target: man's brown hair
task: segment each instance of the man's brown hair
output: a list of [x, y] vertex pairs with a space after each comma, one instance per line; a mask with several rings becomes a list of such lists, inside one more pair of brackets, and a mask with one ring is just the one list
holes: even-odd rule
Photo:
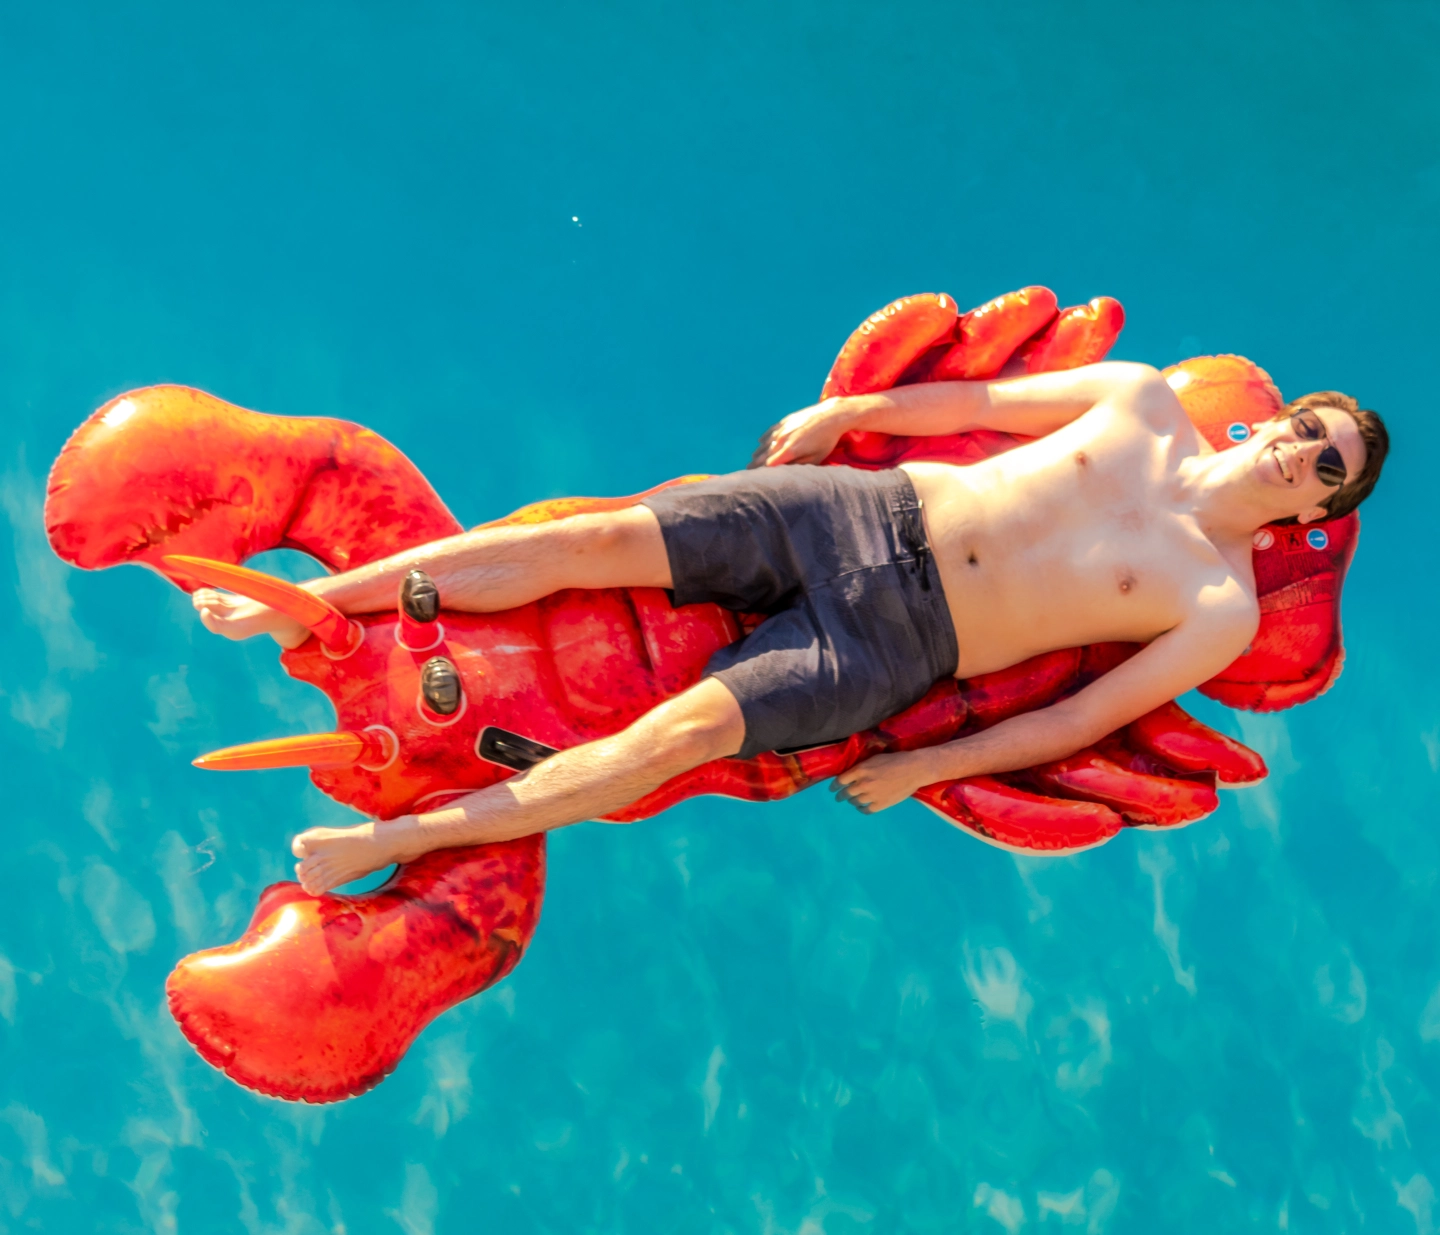
[[1355, 421], [1366, 450], [1365, 462], [1358, 475], [1350, 479], [1320, 505], [1327, 511], [1326, 518], [1336, 518], [1349, 513], [1368, 497], [1377, 482], [1389, 449], [1388, 433], [1379, 415], [1372, 410], [1361, 408], [1356, 399], [1337, 391], [1319, 391], [1292, 400], [1275, 419], [1287, 418], [1297, 411], [1327, 408], [1345, 412]]

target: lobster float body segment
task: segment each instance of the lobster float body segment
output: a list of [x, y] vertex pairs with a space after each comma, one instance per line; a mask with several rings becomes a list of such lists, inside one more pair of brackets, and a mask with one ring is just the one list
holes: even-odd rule
[[[144, 563], [187, 590], [205, 581], [265, 599], [300, 620], [314, 635], [280, 656], [287, 673], [324, 691], [336, 708], [337, 731], [247, 744], [201, 757], [200, 765], [223, 770], [304, 765], [321, 791], [378, 819], [432, 808], [516, 774], [557, 751], [613, 733], [699, 679], [711, 654], [739, 636], [748, 619], [710, 604], [674, 608], [661, 589], [568, 590], [502, 613], [448, 611], [425, 576], [411, 573], [390, 612], [342, 616], [304, 590], [243, 569], [243, 560], [272, 547], [302, 548], [331, 569], [346, 569], [461, 530], [420, 473], [387, 441], [345, 421], [260, 415], [173, 385], [132, 392], [106, 404], [72, 436], [51, 474], [45, 521], [56, 552], [82, 568]], [[389, 1073], [432, 1017], [504, 976], [521, 957], [537, 922], [545, 879], [543, 836], [433, 853], [403, 866], [375, 892], [310, 896], [291, 882], [267, 888], [242, 939], [180, 960], [166, 985], [173, 1015], [200, 1054], [244, 1085], [283, 1098], [326, 1102], [361, 1092]], [[1105, 842], [1127, 826], [1178, 826], [1213, 810], [1215, 785], [1248, 783], [1266, 774], [1260, 757], [1169, 704], [1072, 758], [1018, 773], [926, 786], [915, 797], [984, 841], [1027, 852], [1069, 853]], [[904, 381], [957, 379], [1085, 364], [1103, 357], [1124, 322], [1118, 304], [1104, 298], [1062, 312], [1046, 288], [1024, 288], [962, 315], [948, 295], [905, 297], [868, 319], [839, 353], [825, 393], [860, 393]], [[1131, 644], [1051, 651], [994, 674], [937, 682], [922, 700], [871, 730], [816, 749], [712, 761], [678, 776], [609, 818], [642, 820], [698, 793], [716, 793], [757, 802], [784, 798], [878, 753], [939, 744], [1065, 697], [1138, 650]], [[1253, 648], [1205, 689], [1247, 707], [1285, 706], [1320, 693], [1339, 669], [1338, 596], [1356, 532], [1353, 516], [1321, 525], [1328, 540], [1256, 542], [1264, 617]], [[1189, 361], [1166, 374], [1206, 435], [1276, 405], [1273, 384], [1249, 361], [1224, 357]], [[1013, 435], [981, 432], [923, 439], [852, 432], [826, 462], [874, 469], [912, 458], [967, 464], [1019, 444]], [[537, 502], [500, 523], [528, 524], [632, 505], [641, 496]]]

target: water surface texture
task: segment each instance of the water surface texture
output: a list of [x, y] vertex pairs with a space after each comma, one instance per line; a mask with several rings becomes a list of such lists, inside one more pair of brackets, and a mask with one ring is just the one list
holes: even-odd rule
[[[1440, 268], [1440, 10], [1419, 0], [1170, 6], [1132, 3], [714, 3], [90, 5], [61, 1], [0, 7], [0, 495], [11, 536], [0, 573], [0, 751], [6, 782], [0, 969], [0, 1232], [603, 1232], [1433, 1232], [1440, 1228], [1440, 858], [1433, 309]], [[228, 645], [203, 634], [180, 595], [139, 569], [84, 576], [50, 557], [39, 521], [45, 471], [70, 430], [101, 402], [134, 385], [182, 381], [262, 411], [348, 416], [398, 442], [469, 523], [552, 494], [625, 494], [683, 472], [737, 468], [766, 424], [811, 399], [846, 332], [897, 294], [943, 289], [965, 305], [1038, 281], [1069, 303], [1111, 293], [1131, 315], [1117, 355], [1162, 364], [1198, 352], [1241, 351], [1267, 366], [1285, 391], [1348, 388], [1389, 416], [1397, 446], [1347, 586], [1345, 676], [1322, 701], [1269, 719], [1197, 710], [1266, 754], [1273, 777], [1184, 832], [1127, 832], [1101, 851], [1063, 860], [1018, 859], [960, 835], [914, 804], [868, 819], [815, 792], [779, 806], [699, 800], [634, 828], [581, 826], [554, 837], [545, 917], [515, 976], [438, 1020], [378, 1091], [337, 1107], [288, 1106], [241, 1090], [197, 1060], [163, 1010], [162, 980], [178, 955], [234, 938], [301, 827], [348, 818], [295, 772], [221, 776], [191, 769], [194, 754], [234, 742], [328, 727], [328, 704], [281, 674], [271, 644]]]

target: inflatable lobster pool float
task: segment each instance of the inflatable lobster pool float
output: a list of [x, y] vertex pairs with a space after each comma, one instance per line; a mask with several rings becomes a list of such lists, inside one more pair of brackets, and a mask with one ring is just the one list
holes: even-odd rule
[[[335, 732], [258, 742], [201, 757], [198, 766], [230, 770], [306, 765], [322, 793], [379, 819], [433, 807], [508, 777], [556, 751], [619, 731], [661, 700], [697, 682], [710, 655], [758, 621], [708, 604], [674, 609], [661, 589], [569, 590], [503, 613], [452, 612], [412, 573], [394, 612], [348, 617], [302, 589], [240, 565], [273, 547], [301, 549], [334, 572], [463, 530], [419, 471], [390, 443], [351, 422], [255, 414], [190, 388], [160, 385], [117, 397], [96, 411], [67, 442], [50, 476], [45, 519], [51, 545], [64, 560], [86, 569], [141, 563], [187, 591], [208, 583], [259, 599], [300, 620], [313, 636], [280, 656], [285, 671], [328, 695], [339, 719]], [[539, 919], [546, 841], [539, 835], [502, 843], [437, 851], [402, 866], [374, 892], [312, 896], [290, 881], [266, 888], [241, 939], [182, 958], [166, 983], [171, 1012], [200, 1055], [244, 1086], [284, 1099], [324, 1102], [359, 1094], [385, 1078], [432, 1018], [504, 977], [520, 959]], [[1214, 811], [1217, 785], [1250, 784], [1267, 774], [1260, 756], [1192, 719], [1171, 702], [1079, 754], [1020, 773], [929, 785], [915, 796], [963, 830], [1010, 850], [1062, 854], [1101, 844], [1126, 827], [1171, 828]], [[867, 319], [842, 348], [822, 395], [867, 393], [906, 383], [1069, 368], [1103, 359], [1124, 322], [1119, 304], [1105, 297], [1061, 312], [1048, 289], [1027, 287], [962, 315], [947, 295], [907, 296]], [[817, 749], [715, 760], [674, 778], [609, 820], [642, 820], [698, 793], [769, 802], [795, 793], [876, 753], [941, 743], [1065, 697], [1139, 648], [1113, 644], [1047, 653], [998, 673], [937, 683], [922, 700], [874, 729]], [[1254, 561], [1263, 617], [1252, 646], [1202, 691], [1231, 707], [1265, 711], [1301, 703], [1323, 692], [1340, 672], [1339, 592], [1359, 528], [1355, 514], [1320, 524], [1267, 527], [1256, 534]], [[1260, 368], [1236, 356], [1190, 359], [1165, 373], [1210, 444], [1225, 449], [1282, 408], [1279, 392]], [[849, 433], [826, 462], [872, 469], [911, 459], [974, 463], [1024, 439], [980, 431], [928, 439]], [[553, 500], [523, 509], [501, 523], [537, 522], [634, 503], [633, 498]]]

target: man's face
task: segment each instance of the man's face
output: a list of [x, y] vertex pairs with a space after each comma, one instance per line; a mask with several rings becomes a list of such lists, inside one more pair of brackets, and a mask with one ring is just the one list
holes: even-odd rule
[[1337, 492], [1337, 487], [1325, 483], [1316, 472], [1320, 457], [1332, 445], [1338, 450], [1344, 464], [1347, 482], [1357, 478], [1366, 461], [1366, 447], [1353, 417], [1339, 409], [1323, 407], [1307, 412], [1324, 428], [1324, 434], [1310, 439], [1290, 415], [1257, 424], [1250, 445], [1252, 449], [1252, 479], [1276, 500], [1277, 518], [1295, 516], [1307, 523], [1326, 516], [1321, 504]]

